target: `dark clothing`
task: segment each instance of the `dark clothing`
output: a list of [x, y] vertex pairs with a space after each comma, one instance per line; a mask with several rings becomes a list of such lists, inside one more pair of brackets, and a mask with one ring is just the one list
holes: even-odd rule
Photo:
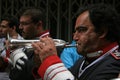
[[18, 70], [16, 67], [12, 69], [11, 68], [10, 75], [9, 76], [11, 80], [35, 80], [35, 79], [32, 73], [32, 70], [34, 66], [34, 61], [33, 56], [30, 56], [34, 53], [27, 53], [28, 58], [29, 60], [24, 61], [25, 63], [25, 65], [23, 65], [22, 70]]
[[[85, 70], [81, 76], [79, 77], [78, 77], [79, 73], [78, 75], [79, 72], [80, 64], [82, 64], [82, 62], [86, 59], [84, 58], [81, 59], [81, 57], [77, 62], [70, 70], [74, 76], [78, 78], [78, 79], [79, 80], [108, 80], [118, 77], [118, 73], [120, 72], [120, 59], [116, 59], [110, 54], [108, 55], [101, 60], [97, 62], [93, 65]], [[86, 67], [87, 63], [86, 65], [86, 62], [85, 62], [82, 68], [82, 70]]]

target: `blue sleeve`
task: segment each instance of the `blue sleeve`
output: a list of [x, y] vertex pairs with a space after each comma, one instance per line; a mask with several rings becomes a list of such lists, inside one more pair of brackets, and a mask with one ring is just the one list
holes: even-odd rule
[[75, 62], [81, 57], [77, 52], [75, 47], [70, 47], [72, 48], [65, 48], [61, 54], [60, 58], [61, 58], [62, 61], [67, 68], [69, 68], [74, 65]]
[[[69, 68], [74, 65], [74, 64], [78, 59], [82, 57], [82, 56], [77, 53], [76, 47], [70, 47], [68, 48], [64, 48], [63, 52], [61, 53], [60, 57], [62, 61], [67, 68]], [[77, 43], [73, 40], [71, 44], [73, 45]]]

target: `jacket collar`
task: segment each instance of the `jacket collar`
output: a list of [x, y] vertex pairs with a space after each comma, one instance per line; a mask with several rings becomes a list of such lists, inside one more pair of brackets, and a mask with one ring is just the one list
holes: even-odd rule
[[45, 30], [45, 31], [36, 35], [36, 37], [40, 37], [39, 38], [43, 37], [50, 36], [50, 34], [49, 30]]
[[114, 43], [111, 43], [98, 50], [87, 54], [87, 58], [97, 58], [101, 56], [114, 47], [118, 45], [118, 43], [116, 42], [112, 42]]

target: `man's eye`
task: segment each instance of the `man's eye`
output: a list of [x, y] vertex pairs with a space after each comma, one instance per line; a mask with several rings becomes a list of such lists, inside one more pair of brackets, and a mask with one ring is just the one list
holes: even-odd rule
[[76, 31], [81, 32], [85, 32], [89, 29], [87, 27], [81, 26], [77, 28], [76, 27]]
[[34, 22], [20, 22], [21, 25], [28, 25]]
[[20, 22], [21, 25], [27, 25], [29, 23], [25, 22]]

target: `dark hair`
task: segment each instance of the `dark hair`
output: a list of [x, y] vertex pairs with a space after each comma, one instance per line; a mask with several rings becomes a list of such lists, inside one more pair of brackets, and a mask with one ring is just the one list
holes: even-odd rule
[[26, 8], [21, 16], [30, 16], [32, 21], [35, 23], [40, 22], [38, 21], [42, 21], [43, 25], [42, 23], [44, 29], [46, 25], [46, 19], [44, 11], [42, 8], [36, 8], [30, 7], [32, 8]]
[[4, 20], [8, 21], [8, 25], [11, 29], [12, 28], [15, 26], [16, 28], [16, 32], [19, 33], [19, 21], [17, 17], [10, 15], [4, 15], [1, 20], [1, 21]]
[[97, 4], [89, 5], [83, 8], [84, 7], [80, 8], [79, 13], [79, 15], [85, 11], [88, 11], [89, 13], [89, 17], [91, 21], [95, 28], [95, 32], [98, 33], [102, 30], [100, 29], [107, 29], [108, 31], [107, 36], [106, 34], [106, 39], [113, 42], [116, 41], [119, 43], [120, 43], [120, 17], [118, 13], [114, 7], [109, 4], [110, 5], [106, 4], [100, 3], [102, 4]]

